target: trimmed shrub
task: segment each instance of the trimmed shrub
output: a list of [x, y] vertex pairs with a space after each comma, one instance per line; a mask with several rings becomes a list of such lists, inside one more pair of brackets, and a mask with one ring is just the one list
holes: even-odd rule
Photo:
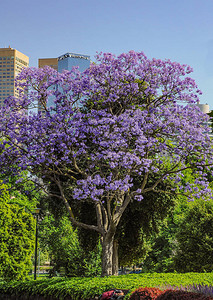
[[213, 300], [213, 297], [207, 296], [199, 293], [193, 292], [189, 292], [181, 290], [169, 290], [165, 291], [160, 295], [156, 298], [154, 299], [159, 300], [189, 300], [193, 299], [202, 300]]
[[[139, 287], [153, 287], [157, 286], [161, 290], [170, 290], [173, 286], [176, 289], [182, 289], [193, 284], [200, 284], [208, 286], [208, 291], [211, 289], [213, 280], [213, 273], [197, 273], [179, 274], [148, 273], [144, 274], [135, 274], [115, 276], [105, 277], [78, 277], [66, 278], [58, 277], [50, 279], [45, 278], [41, 278], [38, 280], [15, 281], [7, 282], [0, 282], [0, 295], [21, 295], [23, 298], [15, 298], [18, 299], [24, 300], [23, 294], [28, 294], [30, 298], [34, 295], [38, 295], [44, 299], [64, 299], [83, 300], [94, 299], [106, 291], [114, 289], [121, 289], [125, 295], [125, 300], [129, 299], [132, 293]], [[0, 299], [5, 300], [6, 298], [0, 296]], [[203, 298], [208, 300], [213, 298]]]
[[147, 287], [143, 288], [139, 288], [134, 291], [133, 292], [130, 297], [129, 299], [132, 300], [152, 300], [157, 299], [157, 298], [163, 291], [157, 288]]

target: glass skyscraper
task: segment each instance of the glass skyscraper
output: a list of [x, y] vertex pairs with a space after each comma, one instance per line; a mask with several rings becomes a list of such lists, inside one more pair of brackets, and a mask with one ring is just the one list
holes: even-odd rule
[[82, 72], [89, 68], [90, 64], [90, 56], [78, 54], [71, 53], [67, 53], [58, 57], [58, 72], [62, 72], [64, 70], [71, 70], [73, 66], [77, 66], [79, 67], [79, 71]]

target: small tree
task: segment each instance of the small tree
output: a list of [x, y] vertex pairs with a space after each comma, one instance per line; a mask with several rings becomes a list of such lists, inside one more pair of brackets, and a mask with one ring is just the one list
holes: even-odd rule
[[40, 248], [47, 251], [47, 252], [51, 258], [52, 273], [53, 275], [56, 271], [60, 273], [63, 270], [66, 276], [95, 276], [100, 275], [100, 253], [89, 252], [83, 251], [78, 238], [77, 230], [73, 230], [73, 228], [69, 220], [66, 216], [62, 216], [60, 219], [56, 220], [50, 215], [46, 215], [43, 219], [39, 226], [39, 236]]
[[6, 186], [1, 184], [0, 211], [0, 277], [6, 280], [17, 280], [25, 278], [30, 270], [32, 264], [31, 259], [33, 252], [34, 248], [35, 232], [35, 223], [32, 215], [24, 211], [24, 209], [17, 205], [12, 203]]
[[[200, 93], [193, 79], [186, 76], [193, 71], [190, 67], [166, 60], [147, 59], [144, 54], [131, 51], [116, 57], [111, 54], [97, 55], [97, 62], [82, 74], [75, 70], [60, 74], [50, 68], [38, 69], [26, 69], [19, 75], [18, 86], [20, 94], [18, 98], [8, 98], [0, 112], [0, 129], [4, 140], [1, 144], [0, 166], [3, 173], [9, 168], [15, 174], [27, 169], [40, 186], [44, 185], [47, 193], [63, 201], [72, 223], [83, 228], [97, 231], [102, 237], [102, 275], [112, 275], [113, 242], [117, 227], [124, 212], [132, 201], [143, 201], [143, 195], [152, 191], [162, 192], [159, 184], [164, 181], [164, 193], [173, 193], [175, 188], [171, 182], [178, 183], [185, 169], [192, 168], [194, 172], [199, 172], [200, 177], [195, 180], [196, 189], [193, 190], [193, 183], [186, 186], [185, 191], [198, 196], [209, 192], [205, 171], [207, 164], [212, 164], [212, 147], [210, 139], [203, 124], [207, 119], [195, 105]], [[92, 224], [79, 221], [78, 216], [74, 213], [73, 202], [80, 201], [92, 202], [96, 217], [96, 222]], [[26, 115], [25, 110], [35, 105], [36, 100], [46, 113]], [[54, 194], [48, 188], [48, 184], [54, 182], [57, 188]], [[203, 188], [196, 191], [198, 183]], [[156, 181], [149, 180], [154, 175]], [[48, 105], [48, 101], [54, 105]]]

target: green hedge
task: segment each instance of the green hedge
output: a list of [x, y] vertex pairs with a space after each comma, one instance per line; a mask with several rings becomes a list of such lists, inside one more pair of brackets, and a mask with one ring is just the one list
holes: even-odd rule
[[213, 273], [187, 273], [183, 274], [169, 273], [148, 273], [146, 274], [133, 274], [100, 278], [101, 277], [89, 278], [81, 278], [77, 277], [73, 278], [65, 278], [39, 279], [36, 281], [32, 280], [21, 282], [16, 281], [7, 283], [5, 282], [0, 282], [0, 299], [5, 299], [5, 295], [14, 295], [18, 299], [29, 299], [30, 295], [32, 300], [32, 295], [39, 295], [45, 297], [42, 299], [63, 299], [67, 296], [74, 300], [82, 300], [94, 298], [96, 294], [99, 295], [105, 291], [113, 289], [113, 288], [129, 290], [129, 292], [124, 299], [128, 299], [131, 292], [132, 291], [139, 287], [155, 287], [166, 288], [169, 286], [174, 286], [183, 287], [195, 284], [212, 285], [213, 279]]

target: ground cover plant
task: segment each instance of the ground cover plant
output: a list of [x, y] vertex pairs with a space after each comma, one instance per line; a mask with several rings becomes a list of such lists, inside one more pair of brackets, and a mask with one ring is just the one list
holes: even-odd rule
[[11, 294], [17, 295], [18, 300], [18, 295], [22, 295], [25, 293], [30, 295], [53, 296], [57, 299], [62, 299], [69, 295], [72, 299], [79, 300], [84, 300], [98, 296], [107, 291], [114, 289], [129, 290], [128, 294], [124, 298], [128, 299], [133, 291], [141, 287], [157, 287], [161, 290], [168, 289], [168, 285], [179, 288], [189, 286], [195, 284], [200, 284], [208, 286], [211, 286], [213, 281], [213, 273], [187, 273], [183, 274], [165, 273], [148, 273], [146, 274], [134, 274], [118, 276], [104, 277], [100, 278], [96, 277], [92, 278], [81, 278], [77, 277], [73, 278], [62, 278], [42, 279], [35, 281], [34, 280], [21, 282], [12, 282], [6, 283], [4, 282], [0, 283], [0, 295]]
[[[134, 201], [143, 202], [144, 195], [151, 192], [162, 194], [183, 193], [191, 197], [208, 197], [210, 192], [206, 174], [213, 160], [213, 149], [206, 124], [208, 117], [202, 113], [196, 105], [201, 93], [193, 79], [188, 76], [192, 71], [191, 67], [167, 60], [149, 59], [143, 54], [132, 51], [117, 56], [108, 53], [97, 55], [97, 62], [82, 74], [77, 71], [58, 73], [49, 67], [41, 69], [31, 68], [23, 70], [16, 81], [19, 97], [9, 97], [0, 109], [0, 129], [2, 139], [0, 145], [0, 169], [2, 173], [18, 175], [25, 171], [29, 172], [28, 179], [33, 181], [49, 195], [66, 207], [71, 222], [76, 226], [97, 232], [102, 237], [102, 276], [113, 275], [113, 244], [117, 228], [126, 209]], [[79, 211], [78, 207], [81, 202], [90, 202], [96, 217], [91, 224], [84, 220], [80, 221], [78, 217]], [[187, 182], [184, 187], [180, 183], [186, 169], [193, 169], [194, 182]], [[35, 106], [35, 102], [44, 112], [27, 114], [26, 110]], [[54, 191], [50, 188], [51, 184], [55, 185]], [[165, 187], [160, 189], [162, 181]]]

